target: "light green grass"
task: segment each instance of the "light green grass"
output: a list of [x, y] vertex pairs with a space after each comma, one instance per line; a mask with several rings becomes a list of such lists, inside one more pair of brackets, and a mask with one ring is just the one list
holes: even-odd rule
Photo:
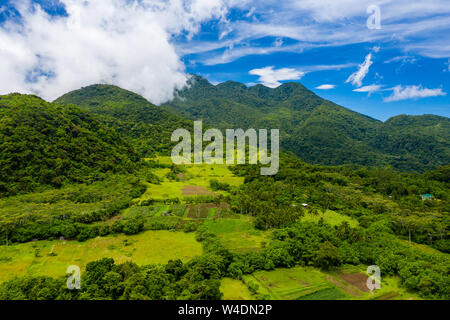
[[[338, 270], [331, 272], [325, 272], [312, 267], [303, 267], [299, 266], [289, 269], [282, 268], [271, 271], [259, 271], [243, 277], [244, 282], [254, 281], [259, 285], [258, 294], [265, 295], [268, 299], [277, 300], [301, 300], [305, 299], [320, 300], [333, 300], [337, 299], [354, 300], [388, 299], [399, 300], [414, 300], [421, 298], [417, 295], [412, 293], [401, 287], [399, 277], [381, 277], [381, 289], [370, 292], [361, 291], [356, 287], [340, 278], [339, 275], [346, 273], [365, 273], [366, 266], [345, 266]], [[241, 293], [236, 291], [235, 296], [245, 295], [245, 291]], [[238, 290], [239, 286], [234, 289]]]
[[348, 216], [335, 212], [335, 211], [328, 210], [325, 212], [321, 212], [316, 215], [312, 214], [308, 212], [301, 218], [301, 221], [306, 222], [313, 222], [318, 223], [321, 217], [322, 218], [323, 218], [325, 222], [333, 226], [339, 225], [343, 223], [344, 221], [348, 222], [351, 227], [357, 227], [358, 225], [358, 221]]
[[243, 252], [251, 250], [253, 251], [261, 249], [264, 242], [269, 242], [270, 231], [266, 231], [256, 230], [253, 226], [252, 222], [248, 216], [240, 216], [240, 219], [225, 219], [209, 220], [204, 222], [210, 231], [218, 236], [224, 246], [228, 249], [234, 252]]
[[[228, 183], [232, 186], [238, 186], [244, 183], [244, 177], [237, 177], [229, 170], [227, 165], [214, 164], [210, 165], [206, 164], [193, 164], [189, 165], [185, 165], [186, 171], [184, 174], [186, 180], [182, 181], [171, 181], [164, 177], [171, 169], [163, 168], [154, 169], [151, 171], [163, 180], [160, 185], [147, 183], [147, 190], [137, 201], [152, 199], [156, 199], [160, 200], [174, 197], [182, 198], [182, 191], [185, 186], [201, 186], [212, 192], [210, 188], [210, 179], [216, 179], [224, 183]], [[159, 157], [151, 160], [156, 160], [167, 165], [172, 163], [170, 157]], [[217, 193], [227, 194], [224, 191], [216, 192]]]
[[[127, 236], [123, 235], [102, 237], [98, 237], [82, 243], [74, 241], [39, 241], [9, 246], [7, 251], [5, 246], [0, 248], [0, 282], [25, 274], [36, 275], [63, 276], [69, 265], [77, 265], [83, 269], [87, 263], [105, 257], [110, 257], [119, 263], [130, 260], [140, 265], [155, 263], [166, 263], [171, 259], [180, 259], [185, 262], [202, 253], [201, 244], [195, 240], [195, 233], [161, 231], [147, 231], [137, 235]], [[35, 257], [36, 248], [40, 250], [40, 257]], [[51, 251], [58, 255], [55, 256], [48, 255]]]
[[327, 280], [327, 275], [314, 268], [304, 267], [297, 267], [289, 269], [278, 269], [271, 271], [258, 271], [251, 275], [244, 278], [246, 282], [252, 280], [257, 282], [259, 286], [259, 293], [269, 295], [270, 299], [279, 300], [294, 300], [304, 295], [328, 288], [333, 287]]
[[233, 279], [229, 278], [223, 278], [221, 281], [221, 285], [220, 290], [223, 294], [223, 300], [253, 300], [253, 297], [245, 284], [240, 280]]

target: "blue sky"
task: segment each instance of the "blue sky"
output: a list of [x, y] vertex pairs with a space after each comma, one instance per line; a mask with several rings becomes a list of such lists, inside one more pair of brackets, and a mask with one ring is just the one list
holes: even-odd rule
[[[15, 91], [36, 93], [50, 100], [67, 91], [98, 82], [112, 83], [140, 93], [153, 102], [160, 103], [170, 98], [173, 90], [184, 85], [188, 73], [200, 74], [215, 84], [228, 80], [243, 82], [249, 86], [260, 83], [273, 87], [288, 81], [298, 81], [319, 95], [348, 108], [381, 120], [400, 114], [436, 114], [450, 117], [450, 6], [447, 0], [408, 1], [404, 0], [298, 0], [275, 1], [221, 0], [168, 0], [112, 1], [44, 0], [36, 1], [8, 0], [0, 4], [0, 62], [0, 66], [4, 71], [0, 81], [0, 94]], [[379, 12], [379, 28], [371, 18]]]

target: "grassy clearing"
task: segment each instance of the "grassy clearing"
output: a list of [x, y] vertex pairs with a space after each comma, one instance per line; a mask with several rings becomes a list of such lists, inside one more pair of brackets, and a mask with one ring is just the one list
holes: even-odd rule
[[130, 260], [140, 265], [155, 263], [166, 263], [171, 259], [180, 259], [185, 262], [202, 253], [201, 244], [195, 240], [195, 233], [190, 233], [163, 231], [147, 231], [140, 234], [129, 236], [121, 235], [115, 236], [99, 237], [81, 243], [74, 241], [39, 241], [9, 246], [7, 251], [5, 246], [0, 248], [0, 283], [13, 277], [26, 274], [31, 275], [39, 275], [60, 276], [64, 275], [68, 265], [78, 265], [83, 269], [87, 263], [105, 257], [114, 258], [116, 262], [122, 262]]
[[205, 221], [205, 225], [209, 228], [210, 232], [216, 234], [226, 248], [234, 252], [244, 252], [250, 250], [259, 250], [263, 245], [263, 243], [268, 243], [270, 232], [257, 230], [253, 226], [252, 222], [248, 216], [240, 216], [240, 219], [222, 219]]
[[229, 278], [223, 278], [221, 281], [221, 285], [220, 289], [223, 294], [223, 300], [253, 300], [253, 297], [245, 284], [240, 280], [233, 279]]
[[[200, 186], [211, 192], [210, 185], [210, 180], [215, 179], [233, 186], [238, 186], [243, 184], [244, 178], [234, 176], [226, 164], [221, 165], [217, 164], [210, 165], [206, 164], [193, 164], [189, 165], [185, 165], [186, 172], [184, 172], [182, 181], [171, 181], [165, 177], [171, 170], [167, 168], [162, 168], [154, 169], [152, 172], [158, 176], [162, 181], [160, 185], [147, 183], [147, 190], [137, 201], [152, 199], [156, 199], [160, 200], [177, 197], [182, 198], [182, 191], [185, 186]], [[170, 157], [160, 157], [153, 159], [163, 164], [172, 164]], [[217, 193], [225, 193], [227, 192], [221, 191]]]
[[325, 212], [321, 212], [316, 215], [315, 215], [311, 213], [307, 212], [304, 217], [301, 218], [301, 221], [308, 222], [313, 222], [318, 223], [321, 218], [323, 218], [325, 222], [329, 224], [334, 226], [339, 225], [346, 221], [347, 222], [348, 222], [351, 227], [357, 227], [359, 223], [358, 222], [358, 221], [348, 216], [340, 214], [334, 211], [328, 210]]

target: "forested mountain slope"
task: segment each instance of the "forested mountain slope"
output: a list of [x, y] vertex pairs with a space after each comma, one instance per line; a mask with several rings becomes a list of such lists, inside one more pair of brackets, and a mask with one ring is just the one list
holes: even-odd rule
[[16, 94], [0, 96], [0, 196], [32, 191], [41, 186], [48, 186], [59, 187], [65, 182], [85, 182], [100, 179], [103, 174], [109, 172], [124, 172], [131, 171], [140, 160], [134, 149], [123, 140], [116, 132], [103, 125], [92, 116], [75, 107], [62, 107], [58, 105], [49, 103], [36, 96]]
[[85, 111], [96, 115], [103, 122], [116, 130], [135, 147], [141, 156], [149, 156], [156, 152], [169, 154], [173, 144], [170, 141], [171, 135], [173, 131], [179, 128], [188, 128], [192, 127], [192, 122], [172, 114], [160, 107], [154, 105], [139, 95], [112, 85], [92, 85], [67, 93], [54, 102], [63, 105], [74, 105], [78, 106]]
[[238, 82], [228, 81], [214, 86], [202, 77], [192, 76], [187, 87], [178, 92], [174, 100], [163, 106], [182, 116], [192, 119], [202, 119], [209, 125], [219, 128], [279, 128], [281, 132], [281, 146], [308, 162], [330, 165], [345, 164], [380, 165], [391, 165], [403, 170], [415, 170], [422, 171], [450, 163], [450, 122], [448, 118], [428, 115], [420, 116], [399, 116], [389, 119], [385, 123], [342, 107], [321, 98], [298, 83], [286, 83], [274, 89], [259, 85], [248, 87]]

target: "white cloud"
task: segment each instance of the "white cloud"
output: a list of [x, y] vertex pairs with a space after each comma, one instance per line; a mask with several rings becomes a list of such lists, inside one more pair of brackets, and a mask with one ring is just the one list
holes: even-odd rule
[[269, 66], [264, 68], [258, 69], [254, 69], [248, 72], [250, 73], [248, 74], [260, 76], [259, 77], [258, 81], [264, 85], [268, 87], [273, 88], [277, 87], [282, 84], [278, 81], [285, 80], [297, 80], [302, 78], [306, 73], [292, 68], [286, 68], [276, 69], [275, 70], [273, 66]]
[[393, 90], [392, 95], [384, 99], [385, 102], [399, 101], [402, 100], [422, 98], [429, 97], [440, 96], [444, 96], [447, 94], [440, 88], [432, 89], [422, 88], [422, 85], [416, 86], [415, 85], [409, 86], [405, 86], [399, 85], [391, 89]]
[[281, 38], [277, 38], [274, 43], [274, 46], [277, 47], [281, 47], [283, 44], [283, 39]]
[[324, 90], [328, 90], [333, 89], [337, 86], [336, 85], [328, 84], [325, 84], [321, 85], [315, 88], [315, 89]]
[[369, 53], [366, 57], [364, 62], [360, 65], [358, 71], [357, 71], [350, 75], [348, 79], [347, 78], [346, 83], [350, 82], [354, 85], [359, 87], [362, 85], [362, 81], [368, 73], [370, 67], [373, 63], [372, 58], [372, 53]]
[[[393, 45], [400, 50], [429, 57], [442, 58], [450, 58], [450, 29], [450, 7], [447, 0], [434, 0], [420, 1], [413, 3], [409, 0], [304, 0], [300, 1], [296, 0], [267, 0], [250, 2], [244, 13], [253, 8], [258, 12], [258, 19], [251, 21], [245, 19], [233, 21], [233, 34], [229, 36], [235, 40], [235, 52], [239, 43], [245, 44], [245, 49], [236, 54], [220, 51], [209, 51], [207, 46], [197, 46], [198, 52], [204, 54], [199, 62], [206, 61], [210, 64], [216, 61], [223, 61], [230, 62], [239, 58], [247, 53], [252, 54], [268, 54], [268, 47], [262, 48], [255, 40], [271, 37], [276, 38], [282, 37], [297, 41], [298, 46], [307, 49], [318, 47], [339, 46], [372, 42], [384, 46]], [[368, 15], [366, 10], [369, 5], [378, 5], [381, 10], [381, 29], [376, 31], [366, 28], [366, 22]], [[284, 51], [291, 52], [295, 45], [283, 45]], [[374, 46], [374, 52], [380, 49]], [[221, 47], [226, 48], [227, 44]]]
[[397, 56], [392, 58], [385, 61], [384, 60], [384, 64], [388, 64], [396, 62], [402, 62], [402, 64], [406, 64], [408, 63], [413, 64], [418, 60], [414, 57], [412, 56], [408, 56], [406, 55], [404, 56]]
[[256, 8], [255, 7], [251, 7], [251, 8], [246, 15], [247, 18], [251, 17], [255, 12]]
[[381, 90], [383, 86], [381, 85], [377, 85], [373, 84], [373, 85], [364, 86], [353, 90], [355, 92], [361, 92], [368, 93], [369, 96], [373, 93]]
[[16, 0], [15, 4], [23, 19], [21, 25], [9, 22], [0, 27], [0, 93], [5, 94], [13, 91], [38, 94], [48, 100], [52, 100], [65, 92], [93, 83], [111, 83], [139, 93], [156, 104], [172, 98], [173, 88], [180, 88], [185, 84], [186, 78], [184, 66], [172, 43], [172, 36], [186, 34], [188, 38], [198, 32], [201, 23], [213, 19], [222, 20], [227, 12], [226, 0], [144, 0], [133, 2], [126, 0], [60, 0], [65, 6], [68, 17], [51, 17], [37, 6], [32, 6], [28, 0]]

